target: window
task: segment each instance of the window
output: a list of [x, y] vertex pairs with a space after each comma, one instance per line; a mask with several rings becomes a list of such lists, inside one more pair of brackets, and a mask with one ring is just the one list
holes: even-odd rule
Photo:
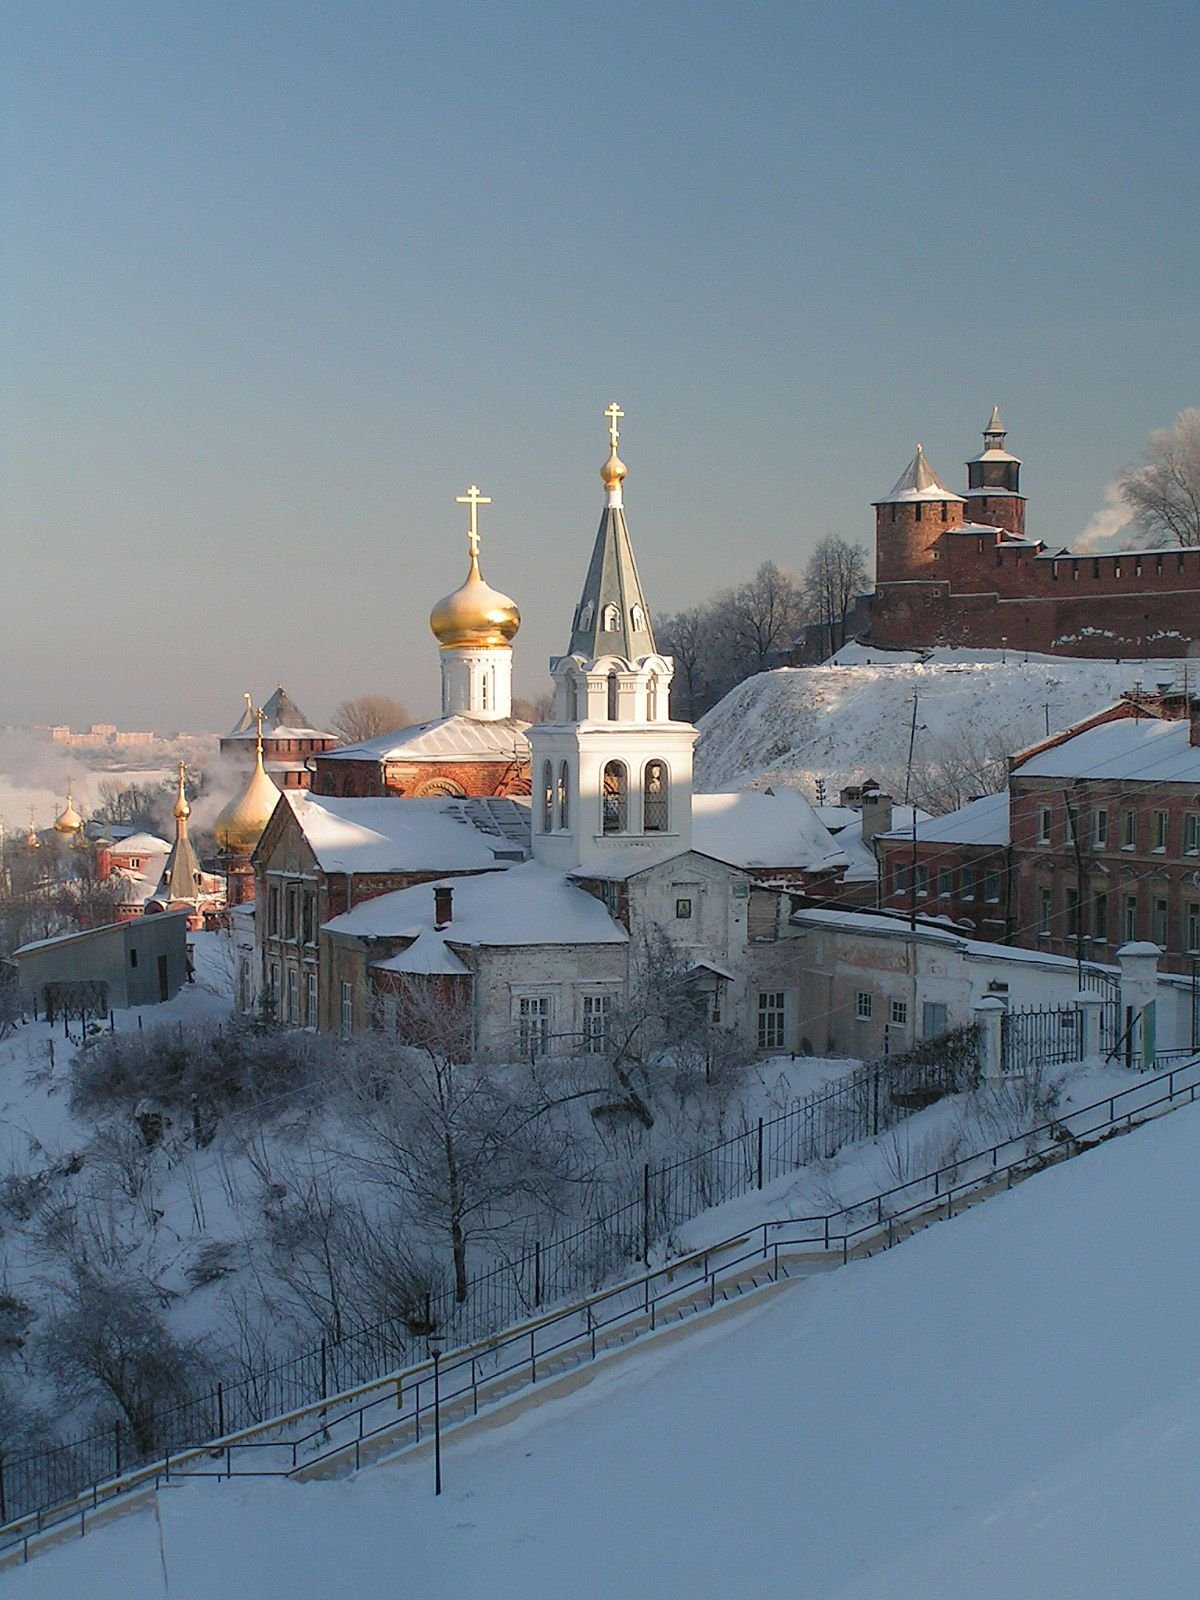
[[918, 501], [914, 503], [914, 520], [920, 522], [923, 518], [923, 506], [922, 502]]
[[947, 1031], [947, 1007], [944, 1003], [930, 1002], [925, 1002], [923, 1006], [923, 1037], [927, 1040], [939, 1038]]
[[1153, 850], [1158, 853], [1165, 853], [1168, 841], [1168, 812], [1159, 810], [1153, 813], [1153, 827], [1152, 831], [1153, 841]]
[[929, 867], [923, 863], [919, 863], [915, 869], [915, 876], [916, 894], [918, 898], [928, 897], [929, 885]]
[[646, 717], [648, 721], [658, 721], [658, 676], [652, 672], [647, 680], [646, 703]]
[[295, 968], [289, 968], [287, 974], [287, 992], [285, 1021], [295, 1024], [299, 1022], [299, 975]]
[[602, 617], [602, 627], [604, 632], [615, 632], [619, 630], [620, 624], [620, 614], [617, 606], [610, 603], [604, 607]]
[[939, 898], [948, 898], [952, 895], [953, 873], [948, 869], [940, 869], [938, 876], [938, 890]]
[[583, 1044], [586, 1053], [601, 1053], [606, 1049], [608, 1040], [608, 1023], [612, 997], [607, 994], [602, 995], [585, 995], [583, 1001]]
[[1079, 811], [1076, 805], [1068, 803], [1066, 810], [1068, 826], [1067, 835], [1067, 842], [1074, 846], [1079, 842]]
[[1190, 902], [1186, 906], [1186, 948], [1189, 953], [1200, 953], [1200, 903]]
[[318, 922], [317, 907], [317, 894], [315, 890], [309, 890], [305, 893], [303, 903], [304, 923], [303, 932], [304, 942], [309, 945], [315, 945], [317, 941]]
[[308, 1027], [315, 1028], [318, 1024], [318, 974], [310, 970], [306, 975], [306, 1007], [305, 1022]]
[[351, 1037], [353, 1025], [353, 988], [350, 982], [342, 981], [340, 985], [340, 1031], [342, 1039], [347, 1039]]
[[855, 1002], [855, 1015], [858, 1020], [870, 1020], [873, 1009], [873, 995], [868, 991], [857, 991]]
[[1153, 942], [1165, 947], [1168, 941], [1168, 901], [1163, 898], [1155, 898], [1153, 902], [1152, 921], [1152, 936]]
[[620, 908], [620, 885], [614, 880], [605, 880], [602, 885], [602, 898], [606, 909], [614, 919], [619, 918]]
[[489, 709], [488, 693], [488, 675], [486, 671], [481, 674], [480, 682], [481, 696], [481, 709], [485, 711]]
[[644, 788], [643, 795], [643, 832], [666, 832], [668, 825], [668, 785], [666, 764], [660, 760], [654, 760], [647, 763], [643, 775]]
[[984, 882], [985, 890], [985, 900], [991, 903], [998, 903], [1000, 896], [1000, 875], [996, 870], [991, 870], [986, 873]]
[[567, 761], [562, 761], [559, 766], [557, 792], [557, 815], [559, 828], [565, 830], [569, 827], [569, 767]]
[[963, 900], [974, 900], [976, 891], [976, 875], [974, 866], [965, 866], [961, 869], [960, 878], [960, 895]]
[[551, 762], [547, 760], [543, 762], [542, 777], [542, 833], [549, 833], [553, 828], [553, 809], [554, 799], [553, 770]]
[[1200, 854], [1200, 813], [1186, 813], [1184, 821], [1184, 855], [1195, 855]]
[[906, 1000], [893, 999], [890, 1003], [890, 1023], [897, 1026], [907, 1026], [908, 1020], [908, 1004]]
[[1052, 842], [1052, 809], [1048, 806], [1039, 806], [1037, 814], [1037, 843], [1042, 844], [1048, 844]]
[[618, 720], [619, 697], [618, 692], [619, 686], [616, 672], [610, 672], [607, 679], [607, 712], [608, 720], [613, 721]]
[[131, 969], [136, 969], [138, 965], [138, 952], [136, 948], [130, 948], [129, 953], [129, 964]]
[[757, 1007], [757, 1042], [759, 1050], [780, 1050], [784, 1048], [785, 1026], [785, 996], [783, 991], [759, 992]]
[[621, 761], [609, 761], [604, 768], [602, 804], [603, 808], [602, 827], [605, 834], [626, 832], [627, 827], [628, 797], [628, 773]]
[[893, 874], [893, 894], [898, 896], [904, 894], [908, 885], [908, 866], [902, 863], [896, 863]]
[[1075, 938], [1079, 933], [1079, 892], [1077, 888], [1068, 885], [1066, 892], [1066, 937]]
[[284, 934], [285, 942], [295, 942], [297, 937], [297, 905], [298, 889], [295, 884], [288, 884], [284, 891], [284, 911], [285, 915]]
[[518, 1040], [520, 1056], [531, 1059], [544, 1054], [548, 1048], [550, 1037], [551, 1003], [549, 996], [523, 996], [518, 999]]
[[1107, 942], [1108, 934], [1108, 894], [1102, 892], [1094, 895], [1093, 900], [1093, 937], [1098, 942]]
[[1121, 849], [1126, 850], [1131, 850], [1135, 848], [1137, 840], [1137, 813], [1133, 810], [1124, 810], [1121, 816]]
[[1108, 842], [1108, 811], [1104, 807], [1095, 811], [1093, 815], [1093, 842], [1096, 849], [1106, 849]]
[[1041, 937], [1048, 937], [1051, 931], [1053, 911], [1052, 892], [1049, 888], [1042, 887], [1038, 893], [1038, 932]]
[[1136, 894], [1127, 894], [1124, 901], [1123, 938], [1125, 942], [1135, 941], [1137, 937], [1137, 925], [1138, 921], [1137, 912], [1138, 906]]
[[280, 927], [279, 894], [279, 886], [273, 883], [268, 886], [268, 902], [267, 931], [269, 935], [278, 936]]
[[691, 897], [681, 897], [676, 899], [675, 906], [675, 915], [677, 919], [682, 920], [692, 919], [693, 911], [693, 903]]

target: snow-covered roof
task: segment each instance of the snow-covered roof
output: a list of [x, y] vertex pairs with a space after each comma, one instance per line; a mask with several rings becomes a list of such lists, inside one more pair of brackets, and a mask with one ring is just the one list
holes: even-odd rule
[[840, 848], [808, 799], [796, 789], [784, 788], [771, 793], [749, 790], [726, 793], [700, 793], [693, 796], [692, 838], [696, 851], [740, 868], [801, 868], [807, 870], [838, 867], [845, 861]]
[[[1076, 968], [1077, 963], [1074, 957], [1054, 955], [1040, 950], [1000, 944], [974, 939], [949, 927], [935, 926], [918, 918], [915, 934], [918, 941], [947, 944], [955, 947], [968, 957], [1066, 969]], [[800, 908], [790, 915], [792, 925], [830, 928], [852, 934], [875, 935], [899, 939], [911, 939], [914, 933], [907, 914], [892, 915], [835, 908]], [[1116, 968], [1105, 966], [1101, 970], [1115, 974]]]
[[[442, 930], [435, 929], [435, 894], [429, 882], [369, 900], [323, 925], [326, 933], [415, 939], [422, 947], [412, 959], [427, 963], [437, 956], [430, 946], [435, 941], [457, 946], [510, 946], [574, 944], [620, 944], [628, 941], [628, 935], [597, 899], [571, 882], [567, 876], [532, 860], [505, 870], [443, 881], [452, 893], [452, 921]], [[389, 970], [418, 971], [451, 970], [445, 967], [404, 965], [408, 950], [388, 960]]]
[[656, 847], [631, 845], [600, 852], [584, 861], [570, 875], [578, 879], [598, 879], [612, 881], [626, 881], [642, 872], [698, 852], [684, 850], [671, 846]]
[[874, 503], [878, 505], [903, 502], [928, 501], [940, 501], [963, 502], [963, 497], [951, 491], [940, 479], [925, 457], [922, 446], [918, 443], [914, 457], [888, 494]]
[[285, 796], [322, 870], [329, 872], [469, 871], [488, 868], [518, 851], [528, 853], [529, 810], [507, 798], [447, 798], [412, 799], [396, 797], [349, 798], [312, 796], [307, 791], [286, 791]]
[[[973, 800], [954, 811], [916, 822], [916, 837], [918, 842], [972, 845], [1007, 845], [1009, 841], [1009, 798], [1007, 790]], [[911, 819], [907, 828], [898, 825], [879, 837], [892, 840], [912, 838]]]
[[[312, 728], [304, 714], [280, 685], [262, 707], [264, 715], [263, 730], [264, 739], [277, 738], [329, 739], [335, 737], [330, 732]], [[257, 741], [256, 717], [247, 705], [234, 729], [224, 739]]]
[[860, 814], [854, 807], [838, 805], [818, 805], [813, 808], [819, 820], [832, 834], [836, 834], [859, 818]]
[[152, 855], [169, 853], [171, 845], [168, 841], [145, 831], [134, 833], [114, 842], [110, 848], [110, 854], [115, 857]]
[[1127, 717], [1089, 728], [1024, 761], [1013, 770], [1016, 777], [1080, 778], [1151, 783], [1176, 782], [1200, 784], [1200, 747], [1190, 744], [1190, 722]]
[[323, 753], [321, 760], [342, 760], [379, 762], [389, 760], [453, 761], [464, 760], [523, 760], [528, 758], [528, 745], [524, 735], [529, 724], [516, 718], [485, 720], [454, 714]]

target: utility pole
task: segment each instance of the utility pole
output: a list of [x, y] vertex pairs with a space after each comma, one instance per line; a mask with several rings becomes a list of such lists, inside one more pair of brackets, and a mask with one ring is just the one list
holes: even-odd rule
[[904, 803], [910, 806], [911, 847], [910, 854], [910, 930], [915, 933], [916, 923], [916, 881], [917, 855], [916, 806], [910, 804], [912, 771], [919, 700], [919, 696], [914, 692], [905, 784]]

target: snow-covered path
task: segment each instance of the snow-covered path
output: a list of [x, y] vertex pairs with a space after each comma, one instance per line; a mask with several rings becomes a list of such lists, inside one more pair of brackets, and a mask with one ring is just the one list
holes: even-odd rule
[[1200, 1485], [1200, 1388], [1192, 1351], [1200, 1318], [1200, 1240], [1194, 1225], [1200, 1109], [1188, 1109], [1044, 1174], [879, 1258], [805, 1285], [603, 1369], [573, 1396], [447, 1446], [445, 1495], [434, 1501], [429, 1461], [393, 1462], [339, 1484], [192, 1485], [160, 1494], [158, 1520], [145, 1513], [44, 1556], [6, 1579], [14, 1596], [195, 1600], [314, 1600], [347, 1590], [360, 1600], [401, 1593], [425, 1600], [539, 1600], [543, 1597], [798, 1595], [810, 1600], [1001, 1600], [1194, 1595], [1200, 1539], [1192, 1512]]

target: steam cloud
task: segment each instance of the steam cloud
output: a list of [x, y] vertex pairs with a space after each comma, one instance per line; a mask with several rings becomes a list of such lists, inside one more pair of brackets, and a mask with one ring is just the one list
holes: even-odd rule
[[1092, 517], [1077, 540], [1070, 547], [1076, 554], [1091, 554], [1126, 547], [1130, 544], [1128, 534], [1123, 540], [1119, 537], [1134, 521], [1134, 515], [1122, 497], [1117, 483], [1113, 480], [1105, 488], [1103, 505]]

